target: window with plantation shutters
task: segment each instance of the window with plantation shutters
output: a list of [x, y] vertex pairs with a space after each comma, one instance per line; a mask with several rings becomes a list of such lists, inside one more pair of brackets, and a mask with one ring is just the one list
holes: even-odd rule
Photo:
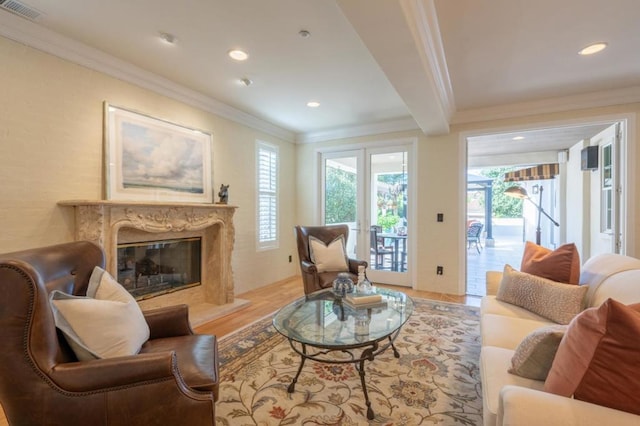
[[257, 142], [257, 149], [257, 239], [258, 249], [265, 249], [278, 247], [278, 147], [261, 142]]

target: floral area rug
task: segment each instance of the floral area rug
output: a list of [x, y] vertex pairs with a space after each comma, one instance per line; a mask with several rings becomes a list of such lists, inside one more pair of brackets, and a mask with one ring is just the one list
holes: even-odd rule
[[374, 420], [367, 420], [365, 401], [358, 372], [353, 364], [330, 364], [306, 361], [294, 392], [289, 395], [287, 388], [295, 376], [301, 357], [293, 351], [287, 339], [281, 336], [271, 325], [272, 317], [265, 318], [219, 341], [221, 367], [220, 398], [216, 405], [216, 425], [402, 425], [482, 425], [482, 404], [479, 371], [480, 338], [479, 333], [479, 310], [472, 307], [414, 298], [414, 311], [395, 342], [401, 358], [395, 358], [390, 348], [365, 366], [367, 387], [375, 416]]

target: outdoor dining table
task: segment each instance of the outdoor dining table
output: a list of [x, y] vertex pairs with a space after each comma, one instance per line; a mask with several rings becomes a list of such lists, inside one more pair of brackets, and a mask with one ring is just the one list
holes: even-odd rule
[[400, 235], [396, 233], [377, 233], [378, 237], [392, 240], [394, 245], [394, 249], [392, 267], [396, 271], [403, 272], [405, 271], [403, 258], [399, 262], [400, 254], [400, 243], [402, 240], [402, 253], [405, 254], [406, 252], [406, 247], [407, 235]]

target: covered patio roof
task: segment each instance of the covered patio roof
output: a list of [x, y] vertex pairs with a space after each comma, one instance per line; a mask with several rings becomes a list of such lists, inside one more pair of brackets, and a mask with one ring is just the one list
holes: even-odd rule
[[551, 164], [544, 164], [522, 169], [505, 173], [504, 178], [504, 182], [509, 182], [533, 180], [540, 180], [553, 179], [559, 172], [559, 163], [553, 163]]

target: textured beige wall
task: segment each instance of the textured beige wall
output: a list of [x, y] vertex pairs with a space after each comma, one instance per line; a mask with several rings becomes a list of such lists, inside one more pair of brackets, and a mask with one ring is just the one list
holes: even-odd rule
[[[414, 230], [416, 257], [412, 280], [414, 288], [451, 294], [464, 294], [466, 285], [464, 232], [466, 187], [465, 180], [466, 146], [461, 140], [467, 133], [493, 131], [499, 129], [524, 128], [569, 121], [615, 116], [628, 116], [634, 126], [640, 107], [637, 103], [611, 107], [541, 115], [522, 118], [456, 125], [452, 126], [450, 134], [434, 137], [428, 137], [418, 131], [336, 140], [317, 144], [300, 146], [297, 151], [298, 163], [305, 166], [298, 169], [297, 186], [298, 219], [304, 224], [320, 224], [318, 198], [319, 184], [318, 151], [329, 148], [342, 149], [352, 146], [361, 146], [382, 141], [411, 137], [418, 139], [417, 166], [417, 218]], [[630, 181], [627, 189], [631, 192], [630, 223], [640, 224], [640, 210], [637, 206], [640, 199], [640, 189], [634, 181]], [[640, 155], [638, 131], [633, 129], [628, 141], [632, 156], [628, 162], [634, 176], [638, 177], [637, 166]], [[637, 226], [632, 226], [629, 255], [637, 255], [640, 231]], [[436, 265], [442, 265], [446, 273], [442, 276], [436, 276]], [[444, 213], [444, 223], [436, 222], [436, 213]]]
[[[298, 273], [297, 264], [288, 262], [289, 253], [296, 258], [295, 243], [291, 231], [295, 218], [295, 145], [168, 98], [0, 37], [0, 62], [3, 68], [0, 83], [0, 224], [0, 253], [74, 240], [74, 220], [72, 209], [57, 206], [58, 200], [79, 199], [101, 199], [103, 194], [103, 101], [187, 126], [205, 130], [213, 134], [213, 177], [215, 193], [221, 183], [230, 184], [230, 204], [239, 206], [235, 218], [236, 239], [233, 263], [236, 293], [289, 277]], [[279, 146], [281, 157], [281, 243], [279, 249], [257, 252], [255, 241], [255, 143], [257, 139]]]

